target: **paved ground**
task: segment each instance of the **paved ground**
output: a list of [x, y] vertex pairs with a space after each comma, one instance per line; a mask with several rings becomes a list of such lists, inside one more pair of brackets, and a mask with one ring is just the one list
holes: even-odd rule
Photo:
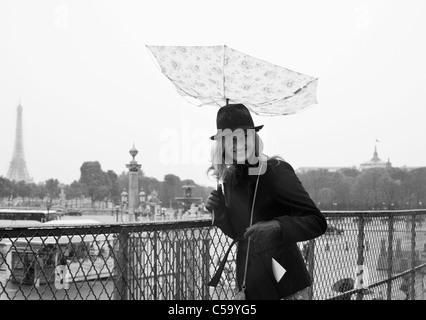
[[[53, 283], [49, 285], [44, 284], [38, 287], [27, 285], [23, 285], [19, 286], [9, 281], [6, 286], [6, 290], [0, 289], [0, 300], [114, 300], [114, 285], [112, 279], [110, 280], [79, 282], [75, 284], [71, 283], [68, 289], [57, 289]], [[4, 279], [2, 281], [2, 285], [5, 286]]]

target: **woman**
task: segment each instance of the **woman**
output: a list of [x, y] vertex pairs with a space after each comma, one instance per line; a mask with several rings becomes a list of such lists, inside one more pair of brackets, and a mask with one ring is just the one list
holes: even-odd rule
[[[238, 243], [236, 270], [237, 283], [240, 290], [244, 283], [246, 298], [251, 300], [256, 299], [296, 299], [306, 293], [305, 289], [311, 285], [311, 280], [297, 243], [319, 237], [326, 231], [327, 225], [326, 220], [303, 187], [290, 164], [278, 157], [267, 158], [262, 152], [263, 144], [257, 133], [263, 126], [255, 126], [249, 111], [243, 104], [229, 104], [219, 109], [217, 116], [217, 134], [210, 139], [215, 140], [212, 155], [212, 165], [208, 171], [219, 180], [218, 190], [212, 191], [206, 202], [206, 207], [213, 215], [213, 224], [221, 229], [228, 236]], [[217, 273], [209, 284], [215, 286], [220, 278], [226, 255]]]

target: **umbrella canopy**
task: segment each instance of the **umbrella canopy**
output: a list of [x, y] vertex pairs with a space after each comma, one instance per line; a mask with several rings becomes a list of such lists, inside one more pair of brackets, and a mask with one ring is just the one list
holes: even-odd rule
[[175, 86], [180, 95], [187, 99], [192, 103], [199, 106], [210, 105], [221, 107], [227, 104], [233, 104], [242, 103], [254, 113], [260, 115], [284, 115], [293, 114], [317, 103], [316, 94], [318, 79], [314, 77], [293, 71], [253, 57], [224, 45], [220, 46], [151, 46], [147, 47], [157, 62], [162, 72]]

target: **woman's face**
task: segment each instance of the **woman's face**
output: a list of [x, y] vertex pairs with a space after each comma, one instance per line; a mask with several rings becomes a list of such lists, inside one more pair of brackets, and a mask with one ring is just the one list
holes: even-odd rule
[[255, 133], [249, 130], [245, 132], [242, 131], [234, 135], [229, 136], [225, 137], [225, 141], [224, 145], [225, 149], [225, 164], [236, 163], [244, 163], [253, 156], [255, 149]]

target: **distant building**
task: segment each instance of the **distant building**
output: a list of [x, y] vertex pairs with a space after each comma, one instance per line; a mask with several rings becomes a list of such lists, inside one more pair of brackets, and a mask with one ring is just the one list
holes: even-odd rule
[[314, 170], [327, 170], [330, 172], [334, 172], [338, 171], [342, 169], [351, 168], [349, 167], [299, 167], [296, 171], [300, 173], [303, 173]]
[[390, 160], [389, 162], [389, 158], [387, 162], [386, 162], [382, 160], [378, 157], [377, 147], [375, 146], [373, 157], [372, 159], [366, 162], [361, 163], [359, 169], [361, 170], [375, 168], [383, 168], [390, 167], [392, 166]]
[[[377, 150], [377, 149], [376, 145], [374, 149], [373, 157], [371, 160], [361, 163], [357, 168], [356, 166], [350, 167], [334, 167], [336, 166], [330, 167], [299, 167], [297, 170], [298, 173], [304, 173], [308, 171], [315, 170], [327, 170], [330, 172], [335, 172], [344, 169], [354, 169], [361, 170], [373, 168], [383, 168], [392, 167], [392, 165], [389, 158], [387, 162], [384, 161], [379, 158]], [[409, 169], [413, 169], [415, 168], [411, 168]]]

